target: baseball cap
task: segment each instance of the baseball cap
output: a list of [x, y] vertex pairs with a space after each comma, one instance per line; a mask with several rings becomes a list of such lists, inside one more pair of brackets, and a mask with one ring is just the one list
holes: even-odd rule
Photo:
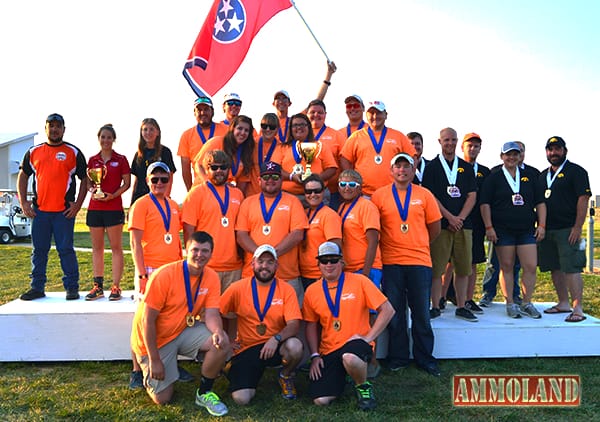
[[258, 246], [253, 255], [253, 258], [257, 259], [258, 258], [264, 253], [270, 253], [276, 260], [277, 258], [277, 253], [274, 247], [268, 244], [263, 244], [263, 245]]
[[274, 100], [280, 94], [284, 95], [287, 99], [291, 101], [291, 99], [287, 91], [285, 90], [278, 90], [274, 95]]
[[269, 161], [262, 164], [260, 170], [260, 176], [262, 176], [268, 174], [276, 174], [281, 175], [281, 167], [278, 163], [271, 161]]
[[159, 169], [165, 172], [170, 174], [170, 170], [168, 166], [164, 162], [158, 161], [159, 162], [154, 162], [149, 165], [147, 170], [146, 175], [149, 176], [156, 170]]
[[332, 242], [324, 242], [319, 246], [318, 250], [318, 254], [316, 258], [318, 258], [326, 256], [342, 256], [342, 252], [338, 245], [336, 243]]
[[364, 104], [361, 97], [360, 96], [356, 94], [353, 94], [345, 98], [344, 103], [347, 104], [352, 100], [355, 100], [359, 102], [364, 109]]
[[551, 146], [556, 146], [554, 145], [561, 147], [566, 148], [566, 144], [562, 137], [556, 136], [552, 136], [554, 137], [549, 138], [547, 142], [545, 147], [546, 149], [550, 147]]
[[210, 98], [208, 97], [199, 97], [194, 101], [194, 105], [205, 104], [211, 107], [213, 107], [213, 104]]
[[237, 93], [229, 93], [224, 96], [224, 100], [223, 103], [224, 103], [230, 100], [233, 100], [242, 102], [241, 98], [240, 97]]
[[412, 165], [414, 166], [414, 161], [413, 157], [408, 154], [404, 153], [399, 153], [393, 157], [390, 163], [392, 166], [400, 159], [403, 159], [407, 161]]
[[51, 114], [47, 117], [46, 122], [57, 121], [58, 121], [64, 125], [64, 119], [62, 115], [56, 113], [52, 113], [54, 114]]
[[482, 141], [481, 137], [476, 133], [472, 132], [470, 133], [469, 133], [464, 136], [462, 141], [463, 143], [472, 139], [478, 139], [480, 143]]
[[518, 143], [510, 141], [512, 142], [508, 142], [504, 143], [501, 149], [501, 153], [505, 154], [511, 151], [516, 151], [520, 152], [520, 147]]
[[386, 111], [386, 109], [385, 105], [382, 101], [376, 100], [370, 102], [369, 101], [367, 110], [373, 108], [374, 108], [382, 112]]

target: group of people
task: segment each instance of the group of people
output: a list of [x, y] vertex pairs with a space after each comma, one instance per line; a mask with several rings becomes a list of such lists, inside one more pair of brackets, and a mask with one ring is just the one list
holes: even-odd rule
[[[168, 403], [182, 374], [176, 358], [181, 354], [203, 361], [196, 403], [215, 415], [224, 415], [229, 410], [211, 388], [230, 357], [228, 376], [233, 400], [240, 405], [250, 403], [265, 367], [283, 365], [278, 377], [284, 398], [295, 399], [294, 371], [309, 356], [310, 395], [316, 405], [327, 405], [344, 391], [346, 373], [353, 381], [361, 410], [376, 407], [372, 384], [366, 379], [379, 371], [375, 355], [376, 339], [387, 326], [389, 332], [388, 365], [393, 372], [408, 367], [411, 354], [417, 367], [436, 377], [441, 374], [433, 354], [434, 337], [430, 320], [440, 316], [449, 297], [454, 296], [456, 317], [472, 322], [492, 301], [496, 285], [490, 286], [477, 306], [474, 300], [476, 264], [485, 261], [484, 239], [491, 241], [499, 262], [500, 283], [509, 317], [542, 316], [531, 303], [538, 260], [541, 271], [551, 271], [559, 302], [544, 313], [568, 312], [567, 322], [583, 321], [581, 272], [586, 258], [578, 246], [590, 191], [586, 170], [567, 160], [565, 140], [552, 136], [545, 146], [550, 167], [540, 174], [524, 164], [524, 145], [507, 141], [500, 150], [501, 165], [490, 170], [476, 161], [483, 141], [475, 132], [463, 137], [464, 160], [456, 156], [457, 131], [445, 127], [440, 133], [441, 153], [429, 162], [423, 158], [423, 137], [414, 131], [407, 135], [386, 125], [387, 111], [383, 101], [364, 103], [358, 94], [345, 98], [349, 123], [338, 131], [326, 126], [324, 96], [335, 67], [331, 65], [318, 96], [303, 112], [288, 117], [289, 94], [282, 90], [273, 95], [276, 112], [263, 115], [258, 134], [250, 117], [240, 114], [242, 102], [239, 94], [227, 94], [223, 106], [227, 122], [213, 122], [214, 108], [211, 98], [201, 96], [193, 104], [197, 124], [182, 134], [178, 149], [187, 194], [181, 206], [169, 196], [176, 168], [170, 149], [161, 143], [160, 128], [155, 119], [143, 119], [138, 150], [131, 164], [112, 149], [117, 134], [110, 124], [97, 132], [101, 150], [87, 162], [78, 148], [62, 139], [65, 130], [64, 117], [52, 113], [45, 122], [48, 142], [32, 147], [24, 156], [18, 181], [19, 195], [24, 213], [33, 218], [31, 289], [20, 297], [25, 301], [43, 297], [50, 240], [54, 236], [63, 271], [67, 301], [79, 298], [79, 273], [73, 245], [73, 221], [89, 190], [98, 193], [85, 170], [102, 168], [101, 195], [92, 195], [87, 217], [93, 244], [93, 286], [85, 300], [104, 298], [104, 231], [113, 250], [111, 300], [120, 300], [123, 265], [121, 234], [125, 218], [121, 196], [133, 184], [132, 203], [127, 217], [135, 272], [135, 290], [140, 303], [135, 314], [131, 338], [134, 373], [155, 403]], [[514, 294], [516, 257], [522, 268], [523, 299]], [[306, 142], [319, 145], [310, 163], [301, 146]], [[28, 178], [34, 175], [34, 201], [27, 201]], [[410, 309], [412, 346], [408, 336], [407, 305]], [[75, 176], [82, 181], [77, 193]], [[186, 254], [182, 254], [181, 230]]]

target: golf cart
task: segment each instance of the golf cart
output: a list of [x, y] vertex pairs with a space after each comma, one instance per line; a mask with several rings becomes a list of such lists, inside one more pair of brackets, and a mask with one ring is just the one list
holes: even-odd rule
[[31, 236], [31, 219], [23, 214], [18, 198], [17, 192], [13, 190], [8, 190], [0, 189], [0, 244], [6, 244], [14, 239], [25, 238]]

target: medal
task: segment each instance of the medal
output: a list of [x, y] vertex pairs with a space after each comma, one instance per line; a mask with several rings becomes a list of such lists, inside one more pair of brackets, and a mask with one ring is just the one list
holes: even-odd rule
[[345, 274], [346, 273], [342, 272], [338, 280], [337, 289], [335, 297], [335, 302], [333, 302], [329, 293], [327, 281], [323, 277], [322, 282], [322, 287], [327, 304], [330, 311], [334, 319], [333, 322], [333, 328], [336, 332], [341, 330], [341, 322], [339, 319], [341, 300], [343, 288], [345, 278]]
[[378, 165], [382, 163], [383, 159], [381, 155], [376, 155], [374, 158], [374, 162]]
[[223, 227], [228, 227], [229, 222], [227, 217], [224, 216], [223, 218], [222, 216], [221, 223]]
[[552, 191], [551, 193], [551, 189], [546, 189], [544, 195], [547, 200], [551, 195]]
[[521, 206], [524, 205], [524, 201], [522, 195], [521, 195], [518, 193], [512, 195], [512, 201], [513, 205], [517, 206]]
[[402, 225], [401, 223], [401, 232], [403, 233], [407, 233], [409, 229], [409, 225], [407, 223], [403, 223]]
[[206, 184], [219, 204], [222, 216], [221, 223], [223, 227], [228, 227], [229, 222], [226, 216], [228, 210], [230, 193], [227, 184], [225, 184], [224, 189], [224, 199], [222, 200], [217, 191], [214, 185], [209, 181], [207, 181]]
[[304, 170], [302, 165], [301, 164], [298, 164], [294, 165], [292, 172], [294, 174], [303, 174]]
[[460, 189], [456, 186], [452, 185], [447, 187], [447, 192], [450, 197], [454, 198], [458, 198], [461, 196]]
[[271, 231], [271, 227], [269, 224], [272, 218], [274, 212], [278, 204], [282, 197], [282, 192], [279, 193], [267, 211], [265, 198], [263, 193], [260, 194], [259, 200], [264, 223], [266, 223], [262, 227], [262, 233], [266, 236], [270, 235]]
[[184, 283], [185, 287], [187, 307], [188, 311], [185, 318], [186, 324], [189, 327], [193, 327], [195, 324], [195, 320], [201, 318], [196, 317], [192, 314], [194, 307], [195, 303], [195, 299], [198, 295], [200, 289], [202, 274], [200, 275], [197, 287], [194, 296], [192, 297], [190, 278], [190, 275], [187, 261], [183, 260], [183, 267]]
[[263, 225], [262, 230], [263, 234], [266, 236], [268, 236], [270, 234], [271, 228], [269, 225]]
[[333, 329], [336, 331], [340, 331], [341, 329], [341, 321], [336, 319], [336, 320], [333, 321]]
[[186, 323], [188, 327], [193, 327], [195, 324], [195, 319], [193, 315], [188, 313], [186, 316]]
[[266, 325], [262, 323], [256, 325], [256, 332], [261, 336], [265, 335], [266, 333]]
[[164, 242], [167, 244], [171, 244], [172, 242], [172, 235], [169, 233], [168, 233], [164, 235]]
[[272, 303], [276, 285], [276, 279], [272, 280], [266, 300], [265, 304], [262, 310], [261, 310], [258, 292], [257, 282], [255, 277], [252, 277], [251, 281], [253, 304], [259, 320], [260, 322], [256, 327], [256, 332], [261, 336], [265, 335], [267, 330], [267, 326], [263, 321]]
[[402, 233], [407, 233], [410, 226], [406, 222], [408, 215], [409, 208], [411, 195], [412, 191], [412, 185], [410, 182], [407, 186], [406, 192], [404, 200], [404, 207], [400, 200], [397, 189], [395, 184], [392, 184], [392, 192], [401, 221], [400, 229]]
[[381, 153], [387, 131], [387, 127], [384, 126], [378, 141], [375, 137], [375, 134], [369, 126], [368, 131], [367, 131], [374, 149], [376, 154], [374, 158], [375, 165], [380, 165], [383, 161], [383, 156], [382, 158]]

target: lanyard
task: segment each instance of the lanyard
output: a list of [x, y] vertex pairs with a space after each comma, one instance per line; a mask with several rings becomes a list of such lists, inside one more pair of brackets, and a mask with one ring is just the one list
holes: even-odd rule
[[[207, 139], [204, 135], [201, 127], [198, 123], [196, 127], [197, 131], [197, 132], [201, 139], [203, 145], [206, 143]], [[215, 128], [216, 126], [214, 122], [211, 122], [210, 130], [209, 131], [209, 135], [208, 139], [214, 137]]]
[[505, 166], [502, 166], [502, 170], [504, 174], [506, 180], [513, 193], [517, 194], [520, 190], [520, 171], [517, 165], [515, 173], [515, 177], [514, 180], [508, 171]]
[[166, 213], [165, 212], [162, 208], [158, 200], [153, 193], [149, 193], [149, 195], [152, 200], [159, 211], [161, 215], [165, 229], [165, 230], [168, 234], [169, 231], [171, 219], [171, 211], [168, 200], [165, 197], [165, 201]]
[[315, 136], [315, 141], [318, 141], [324, 132], [327, 128], [326, 124], [325, 126], [324, 124], [319, 131]]
[[373, 131], [369, 126], [368, 131], [368, 133], [372, 144], [374, 148], [376, 153], [379, 155], [382, 149], [383, 144], [387, 133], [387, 127], [384, 126], [381, 134], [379, 140], [376, 140], [375, 135]]
[[546, 178], [547, 184], [547, 188], [550, 189], [552, 184], [553, 184], [558, 175], [562, 170], [564, 166], [567, 162], [567, 160], [565, 160], [557, 170], [551, 178], [551, 166], [548, 170]]
[[260, 202], [263, 219], [266, 224], [269, 224], [272, 218], [274, 212], [278, 204], [282, 197], [282, 192], [279, 192], [279, 193], [275, 199], [268, 211], [266, 208], [265, 198], [263, 193], [260, 194]]
[[184, 281], [186, 293], [187, 306], [189, 314], [191, 314], [193, 310], [195, 303], [195, 299], [198, 295], [199, 290], [201, 285], [202, 273], [199, 277], [200, 281], [197, 286], [196, 291], [193, 298], [191, 292], [191, 287], [189, 270], [187, 261], [183, 261], [183, 265]]
[[259, 301], [257, 286], [257, 282], [255, 277], [252, 277], [251, 282], [254, 307], [257, 313], [259, 320], [262, 322], [271, 305], [275, 290], [276, 284], [276, 279], [272, 280], [271, 284], [266, 301], [264, 307], [261, 312]]
[[268, 150], [266, 156], [263, 156], [263, 139], [262, 135], [259, 139], [258, 144], [258, 160], [259, 168], [263, 166], [261, 165], [265, 162], [271, 161], [271, 157], [274, 151], [276, 144], [276, 140], [274, 139], [271, 143], [271, 145]]
[[327, 282], [324, 278], [322, 281], [322, 286], [327, 303], [328, 306], [334, 318], [338, 318], [340, 310], [341, 299], [344, 282], [345, 277], [345, 273], [343, 271], [338, 281], [337, 289], [335, 299], [335, 304], [332, 300], [329, 294]]
[[[349, 136], [353, 133], [351, 129], [351, 125], [350, 122], [347, 126], [346, 131], [347, 133], [347, 137], [351, 137]], [[361, 121], [356, 130], [357, 131], [363, 128], [365, 124], [365, 122], [363, 121]]]
[[278, 135], [281, 143], [283, 144], [286, 141], [289, 127], [289, 122], [290, 118], [286, 116], [285, 130], [282, 134], [282, 131], [280, 126], [278, 130]]
[[209, 181], [207, 181], [206, 184], [209, 188], [218, 202], [221, 210], [222, 215], [225, 216], [227, 213], [228, 208], [229, 204], [229, 189], [226, 183], [224, 187], [225, 191], [224, 198], [222, 201], [214, 185]]
[[452, 165], [452, 169], [450, 169], [445, 159], [442, 155], [438, 155], [440, 162], [445, 173], [449, 184], [453, 186], [456, 185], [456, 181], [458, 172], [458, 157], [455, 156]]
[[400, 217], [403, 222], [407, 220], [411, 194], [412, 190], [412, 184], [409, 183], [407, 189], [406, 194], [404, 200], [404, 206], [401, 204], [397, 189], [395, 184], [392, 184], [392, 191], [393, 195]]

